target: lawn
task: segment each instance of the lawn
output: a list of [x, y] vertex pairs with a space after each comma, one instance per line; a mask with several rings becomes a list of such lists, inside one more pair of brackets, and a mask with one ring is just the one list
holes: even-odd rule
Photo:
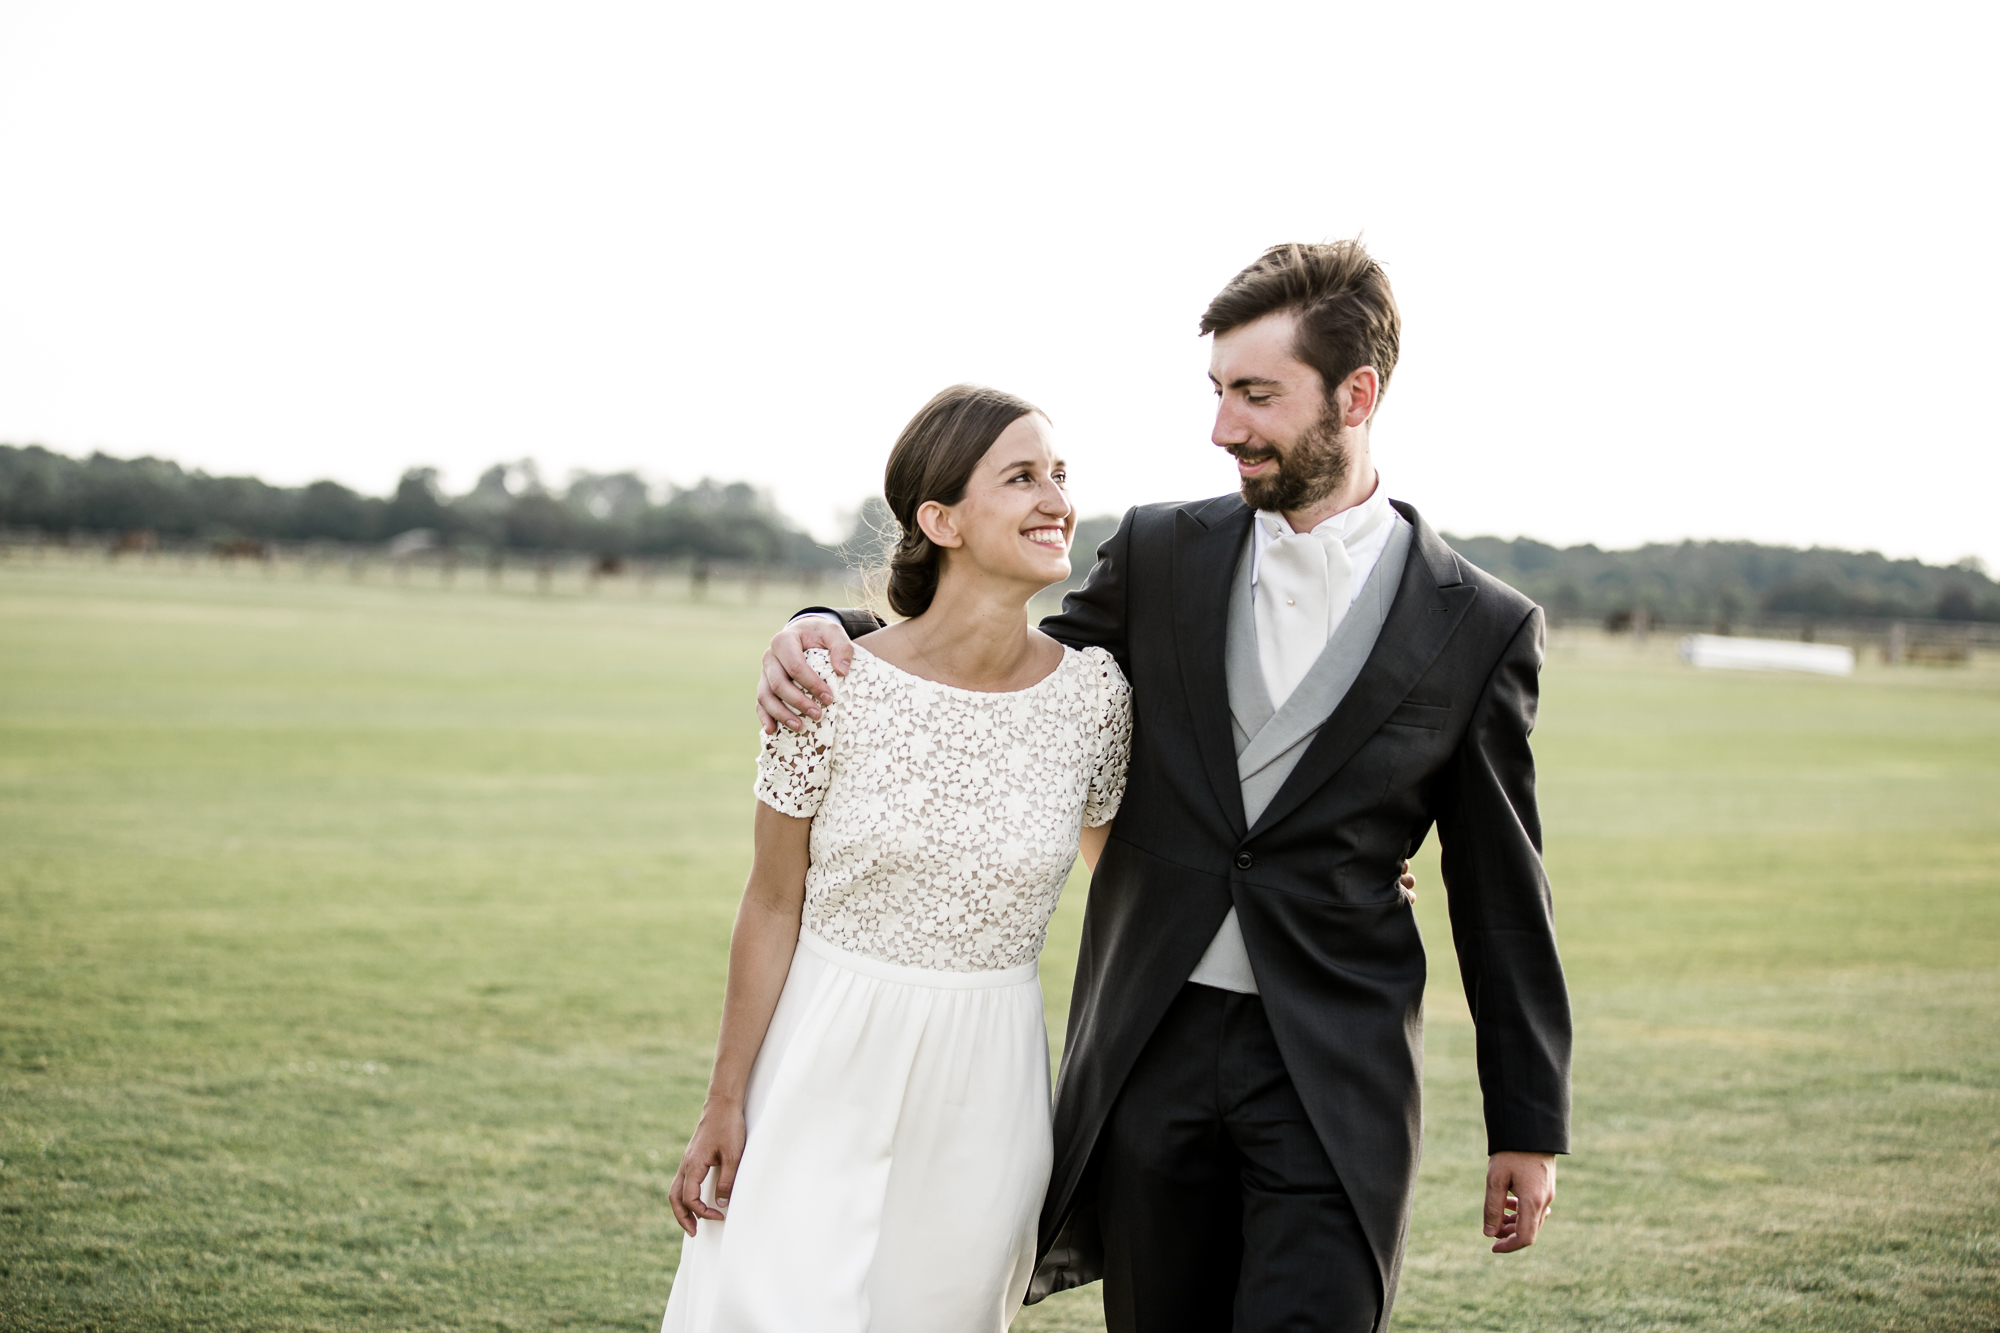
[[[748, 702], [758, 648], [794, 595], [606, 586], [595, 594], [272, 571], [16, 557], [0, 562], [0, 1326], [11, 1329], [411, 1330], [656, 1328], [678, 1249], [663, 1193], [701, 1097], [747, 841], [754, 746]], [[1426, 1154], [1397, 1320], [1399, 1330], [2000, 1328], [2000, 667], [1865, 669], [1852, 680], [1692, 673], [1668, 649], [1575, 632], [1552, 644], [1538, 742], [1552, 879], [1578, 1019], [1576, 1144], [1546, 1240], [1524, 1256], [1492, 1257], [1477, 1232], [1482, 1147], [1470, 1028], [1452, 967], [1433, 846], [1420, 859], [1420, 912], [1432, 946]], [[1058, 918], [1043, 973], [1058, 1036], [1084, 889], [1078, 879]], [[1018, 1329], [1099, 1329], [1089, 1288], [1024, 1313]]]

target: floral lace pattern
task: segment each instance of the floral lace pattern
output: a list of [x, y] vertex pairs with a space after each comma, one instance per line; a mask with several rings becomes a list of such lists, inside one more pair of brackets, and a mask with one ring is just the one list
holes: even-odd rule
[[1104, 649], [1068, 650], [1052, 675], [1022, 691], [983, 694], [933, 682], [900, 670], [859, 646], [845, 680], [833, 677], [822, 649], [807, 656], [836, 692], [835, 702], [801, 732], [782, 730], [762, 741], [756, 797], [786, 815], [813, 818], [803, 926], [835, 946], [892, 963], [944, 971], [1000, 970], [1034, 960], [1076, 855], [1079, 830], [1114, 818], [1124, 791], [1132, 731], [1129, 685]]

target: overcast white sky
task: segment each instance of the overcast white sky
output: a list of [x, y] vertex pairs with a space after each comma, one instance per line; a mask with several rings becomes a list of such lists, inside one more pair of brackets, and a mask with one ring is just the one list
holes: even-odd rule
[[292, 483], [328, 476], [379, 494], [409, 465], [437, 465], [460, 491], [490, 462], [535, 456], [547, 477], [633, 467], [658, 480], [753, 479], [824, 536], [878, 481], [889, 441], [925, 397], [957, 379], [994, 383], [1036, 400], [1054, 417], [1084, 513], [1231, 489], [1229, 460], [1213, 447], [1199, 312], [1217, 288], [1270, 242], [1363, 234], [1394, 280], [1406, 322], [1403, 358], [1374, 433], [1388, 487], [1446, 529], [1618, 546], [1690, 536], [1823, 544], [2000, 564], [1995, 365], [2000, 353], [1997, 11], [1992, 5], [1122, 5], [106, 4], [0, 0], [0, 441], [139, 455]]

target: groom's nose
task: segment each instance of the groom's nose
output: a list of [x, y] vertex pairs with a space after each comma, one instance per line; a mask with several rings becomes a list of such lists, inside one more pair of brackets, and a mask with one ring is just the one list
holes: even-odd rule
[[1226, 448], [1251, 442], [1252, 434], [1238, 409], [1226, 397], [1218, 403], [1215, 424], [1211, 434], [1211, 441], [1218, 446]]

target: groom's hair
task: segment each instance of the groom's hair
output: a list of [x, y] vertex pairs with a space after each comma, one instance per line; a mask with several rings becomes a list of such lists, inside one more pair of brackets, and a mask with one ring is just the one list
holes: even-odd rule
[[1340, 240], [1316, 244], [1291, 243], [1272, 247], [1230, 281], [1211, 302], [1201, 318], [1201, 335], [1226, 332], [1280, 310], [1294, 311], [1298, 320], [1294, 355], [1318, 372], [1328, 393], [1361, 366], [1373, 366], [1385, 390], [1399, 355], [1400, 316], [1387, 277], [1358, 240]]

